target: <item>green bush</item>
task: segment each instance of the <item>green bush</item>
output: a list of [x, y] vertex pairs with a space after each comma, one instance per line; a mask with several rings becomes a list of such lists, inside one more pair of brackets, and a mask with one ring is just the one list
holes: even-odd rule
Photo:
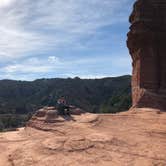
[[4, 128], [4, 126], [1, 120], [0, 121], [0, 132], [2, 132]]

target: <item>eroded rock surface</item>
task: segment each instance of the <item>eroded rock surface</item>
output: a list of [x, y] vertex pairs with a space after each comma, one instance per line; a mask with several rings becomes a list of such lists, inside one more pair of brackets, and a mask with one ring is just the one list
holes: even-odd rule
[[158, 166], [166, 166], [166, 153], [165, 149], [166, 145], [166, 113], [157, 112], [150, 109], [144, 110], [127, 112], [114, 115], [97, 115], [97, 118], [90, 114], [85, 114], [80, 116], [76, 115], [74, 117], [77, 121], [68, 121], [52, 123], [45, 123], [38, 121], [38, 125], [40, 125], [40, 130], [36, 129], [36, 127], [27, 127], [14, 132], [0, 133], [0, 166], [50, 166], [48, 165], [57, 166], [111, 166], [109, 165], [118, 166]]
[[45, 107], [36, 111], [36, 112], [29, 121], [28, 121], [26, 126], [46, 131], [53, 130], [52, 126], [60, 126], [64, 125], [65, 122], [69, 122], [72, 121], [80, 123], [92, 123], [97, 121], [98, 119], [98, 115], [87, 113], [84, 111], [78, 108], [74, 109], [70, 111], [72, 113], [69, 115], [59, 115], [58, 112], [55, 107]]
[[133, 107], [144, 107], [155, 108], [163, 110], [166, 110], [166, 53], [166, 49], [165, 45], [166, 41], [166, 0], [137, 0], [135, 4], [134, 3], [134, 8], [130, 18], [131, 25], [127, 43], [133, 62], [133, 66], [132, 89]]

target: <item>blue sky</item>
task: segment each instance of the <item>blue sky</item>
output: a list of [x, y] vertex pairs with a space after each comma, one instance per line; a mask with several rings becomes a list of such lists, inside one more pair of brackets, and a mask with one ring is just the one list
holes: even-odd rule
[[131, 11], [134, 0], [52, 0], [0, 0], [0, 16], [1, 20], [0, 29], [0, 79], [33, 80], [38, 78], [73, 77], [78, 76], [82, 78], [97, 78], [117, 76], [127, 74], [131, 74], [131, 60], [126, 45], [126, 36], [129, 27], [128, 18]]

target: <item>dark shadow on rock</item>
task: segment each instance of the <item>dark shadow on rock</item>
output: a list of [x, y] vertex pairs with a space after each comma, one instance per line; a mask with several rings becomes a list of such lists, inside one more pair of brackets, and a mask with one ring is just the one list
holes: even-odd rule
[[70, 115], [59, 115], [67, 121], [77, 121]]

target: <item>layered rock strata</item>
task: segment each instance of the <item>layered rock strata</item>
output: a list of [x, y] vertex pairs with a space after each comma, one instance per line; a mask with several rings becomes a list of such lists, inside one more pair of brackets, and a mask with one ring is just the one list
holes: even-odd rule
[[156, 108], [162, 110], [166, 110], [166, 0], [137, 0], [135, 4], [134, 3], [134, 8], [129, 20], [131, 24], [130, 31], [128, 34], [127, 46], [128, 46], [132, 59], [133, 63], [132, 62], [133, 67], [132, 80], [132, 91], [133, 107], [145, 107]]

